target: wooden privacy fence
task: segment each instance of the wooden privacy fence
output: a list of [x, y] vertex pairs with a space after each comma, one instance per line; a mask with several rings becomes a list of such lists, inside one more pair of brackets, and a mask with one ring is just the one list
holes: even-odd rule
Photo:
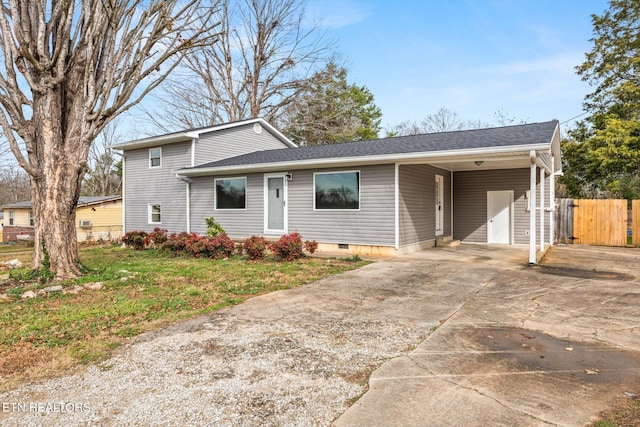
[[[556, 214], [556, 234], [558, 243], [571, 243], [607, 246], [627, 246], [628, 220], [627, 200], [621, 199], [558, 199]], [[634, 238], [640, 243], [640, 201], [633, 201], [632, 229]]]
[[633, 200], [632, 203], [631, 227], [632, 233], [632, 244], [637, 247], [640, 246], [640, 200]]

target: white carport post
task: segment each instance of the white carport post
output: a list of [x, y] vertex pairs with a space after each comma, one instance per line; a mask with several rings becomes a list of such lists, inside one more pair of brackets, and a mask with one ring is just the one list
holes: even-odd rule
[[537, 201], [536, 192], [536, 152], [532, 150], [530, 153], [531, 166], [530, 164], [530, 196], [529, 200], [530, 206], [530, 225], [529, 236], [530, 240], [529, 245], [529, 264], [532, 265], [536, 264], [537, 260], [536, 255], [536, 199]]
[[545, 170], [542, 166], [540, 169], [540, 249], [543, 253], [545, 249], [544, 244], [545, 246]]

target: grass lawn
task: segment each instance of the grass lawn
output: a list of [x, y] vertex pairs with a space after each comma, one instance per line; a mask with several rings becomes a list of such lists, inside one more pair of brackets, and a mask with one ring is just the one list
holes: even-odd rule
[[633, 397], [621, 399], [617, 402], [609, 409], [600, 414], [600, 419], [590, 424], [590, 427], [635, 427], [640, 426], [640, 396], [633, 396]]
[[[215, 261], [206, 259], [172, 258], [151, 250], [145, 251], [110, 246], [81, 249], [81, 260], [91, 271], [81, 279], [60, 283], [66, 291], [90, 282], [102, 282], [102, 290], [84, 290], [77, 294], [55, 292], [48, 296], [22, 300], [19, 296], [28, 289], [36, 290], [48, 286], [29, 281], [14, 280], [0, 285], [0, 292], [17, 297], [13, 302], [0, 303], [0, 390], [6, 390], [24, 381], [54, 375], [64, 369], [82, 363], [91, 363], [109, 356], [113, 350], [134, 336], [185, 318], [214, 311], [225, 306], [238, 303], [250, 297], [311, 282], [330, 275], [362, 266], [367, 262], [335, 259], [305, 258], [293, 262], [263, 261], [248, 261], [241, 257]], [[16, 258], [28, 263], [31, 253], [3, 256], [0, 252], [0, 261]], [[12, 278], [27, 273], [26, 268], [13, 271]]]

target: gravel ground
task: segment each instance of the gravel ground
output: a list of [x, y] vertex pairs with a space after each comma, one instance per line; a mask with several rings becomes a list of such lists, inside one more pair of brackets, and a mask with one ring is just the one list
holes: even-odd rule
[[407, 271], [408, 264], [396, 262], [381, 262], [309, 285], [258, 297], [208, 316], [177, 324], [164, 330], [143, 335], [100, 364], [80, 368], [61, 377], [0, 394], [3, 405], [0, 421], [3, 425], [56, 426], [64, 425], [119, 426], [143, 425], [292, 426], [328, 425], [349, 407], [350, 401], [366, 391], [366, 379], [372, 368], [416, 345], [429, 334], [434, 321], [412, 311], [409, 303], [426, 291], [407, 285], [402, 276], [415, 277], [416, 271]]

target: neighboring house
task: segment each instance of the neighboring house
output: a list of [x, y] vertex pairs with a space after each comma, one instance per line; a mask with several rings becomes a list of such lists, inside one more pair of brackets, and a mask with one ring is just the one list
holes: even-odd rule
[[2, 241], [5, 242], [20, 240], [28, 240], [33, 238], [33, 218], [30, 201], [23, 202], [19, 202], [6, 205], [3, 208], [3, 214]]
[[[92, 197], [80, 197], [76, 210], [76, 220], [77, 238], [79, 242], [90, 240], [116, 241], [122, 236], [122, 196], [116, 195], [114, 196]], [[3, 207], [4, 219], [2, 238], [4, 242], [32, 238], [34, 222], [31, 201], [10, 204]]]
[[435, 245], [440, 239], [453, 238], [468, 243], [529, 244], [529, 262], [534, 263], [546, 243], [553, 242], [553, 222], [554, 178], [562, 171], [558, 121], [493, 128], [419, 135], [310, 147], [297, 147], [263, 119], [243, 121], [127, 142], [111, 147], [124, 152], [124, 230], [150, 230], [157, 226], [173, 232], [187, 231], [205, 233], [205, 217], [214, 216], [231, 237], [240, 239], [255, 235], [275, 237], [294, 231], [300, 232], [305, 239], [318, 240], [321, 249], [358, 253], [399, 254]]

